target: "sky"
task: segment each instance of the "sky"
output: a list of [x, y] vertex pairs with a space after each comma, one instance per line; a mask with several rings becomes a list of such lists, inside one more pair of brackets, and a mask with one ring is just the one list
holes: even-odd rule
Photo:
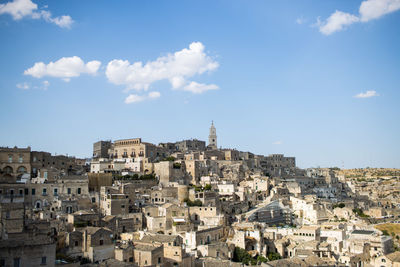
[[400, 0], [332, 0], [268, 1], [226, 0], [178, 1], [78, 1], [0, 0], [0, 146], [30, 147], [34, 150], [85, 157], [91, 157], [93, 142], [141, 137], [143, 141], [154, 143], [171, 142], [193, 138], [207, 141], [212, 119], [217, 129], [218, 146], [266, 155], [276, 153], [295, 156], [298, 167], [338, 167], [342, 168], [381, 167], [400, 168]]

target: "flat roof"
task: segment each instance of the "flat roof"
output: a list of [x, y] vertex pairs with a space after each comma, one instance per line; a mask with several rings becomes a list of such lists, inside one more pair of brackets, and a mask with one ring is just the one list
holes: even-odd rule
[[367, 235], [371, 235], [375, 232], [371, 230], [355, 230], [351, 233], [354, 234], [360, 234]]

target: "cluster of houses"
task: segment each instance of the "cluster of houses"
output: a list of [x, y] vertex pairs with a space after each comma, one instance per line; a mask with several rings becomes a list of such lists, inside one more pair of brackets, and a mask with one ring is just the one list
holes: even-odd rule
[[295, 158], [277, 154], [266, 156], [230, 149], [217, 148], [216, 128], [212, 123], [208, 143], [195, 139], [157, 145], [143, 142], [140, 138], [97, 142], [93, 144], [93, 157], [88, 160], [36, 151], [26, 148], [0, 148], [0, 266], [189, 266], [243, 266], [243, 254], [264, 266], [400, 266], [400, 253], [397, 239], [377, 229], [375, 225], [398, 217], [398, 197], [400, 184], [397, 178], [363, 181], [339, 175], [334, 169], [300, 169], [296, 167]]

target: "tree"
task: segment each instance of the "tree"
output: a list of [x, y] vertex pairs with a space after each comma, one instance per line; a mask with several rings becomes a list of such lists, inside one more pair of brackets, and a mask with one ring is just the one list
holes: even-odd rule
[[173, 156], [169, 156], [165, 158], [164, 157], [163, 161], [173, 161], [171, 162], [175, 161], [175, 158]]
[[388, 231], [386, 230], [382, 230], [382, 234], [386, 236], [389, 236], [390, 235]]
[[264, 263], [268, 261], [269, 260], [265, 257], [260, 255], [257, 257], [257, 262], [260, 263]]
[[271, 261], [277, 260], [281, 259], [281, 257], [279, 253], [270, 252], [268, 255], [268, 259]]
[[241, 262], [246, 265], [256, 265], [257, 263], [257, 259], [253, 258], [246, 250], [238, 247], [235, 247], [233, 258], [233, 261], [236, 262]]
[[202, 206], [202, 202], [199, 200], [191, 201], [191, 200], [187, 198], [183, 200], [185, 201], [183, 202], [186, 202], [187, 206], [191, 207], [192, 206], [197, 206], [201, 207]]
[[206, 184], [204, 188], [205, 191], [211, 191], [212, 187], [211, 184]]

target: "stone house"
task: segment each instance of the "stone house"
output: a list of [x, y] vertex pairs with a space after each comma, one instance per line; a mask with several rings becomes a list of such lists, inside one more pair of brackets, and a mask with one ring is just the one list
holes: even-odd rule
[[112, 231], [106, 228], [96, 227], [86, 227], [83, 231], [83, 237], [82, 246], [83, 256], [91, 261], [95, 263], [103, 261], [107, 259], [113, 258], [114, 254], [114, 250], [113, 235]]
[[134, 252], [134, 262], [139, 266], [163, 266], [164, 262], [163, 251], [163, 246], [155, 246], [139, 244], [135, 244], [133, 254]]

